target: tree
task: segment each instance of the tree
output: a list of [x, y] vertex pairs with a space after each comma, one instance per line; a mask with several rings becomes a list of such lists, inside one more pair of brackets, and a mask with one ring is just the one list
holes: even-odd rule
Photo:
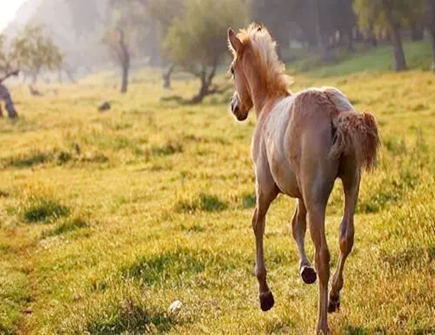
[[169, 29], [164, 42], [164, 50], [168, 58], [175, 64], [181, 67], [195, 76], [200, 79], [200, 88], [197, 94], [192, 100], [193, 103], [198, 103], [202, 101], [205, 96], [216, 91], [212, 87], [212, 83], [218, 66], [226, 54], [227, 48], [225, 37], [226, 32], [229, 26], [237, 26], [245, 23], [243, 18], [245, 17], [246, 9], [244, 2], [235, 0], [223, 0], [219, 1], [211, 0], [187, 0], [185, 8], [181, 17], [175, 18]]
[[6, 39], [4, 35], [0, 33], [0, 75], [5, 74], [11, 70], [12, 70], [13, 65], [11, 64], [12, 62], [12, 58], [9, 51], [7, 50], [6, 45]]
[[129, 77], [130, 61], [130, 50], [127, 40], [126, 42], [125, 32], [124, 28], [119, 27], [115, 30], [111, 31], [107, 33], [104, 39], [105, 43], [109, 46], [113, 58], [118, 62], [121, 67], [122, 72], [121, 79], [121, 84], [120, 93], [126, 93], [128, 88]]
[[12, 42], [12, 56], [21, 70], [28, 73], [32, 76], [32, 80], [34, 84], [36, 83], [41, 71], [45, 69], [50, 70], [59, 69], [63, 62], [63, 55], [50, 38], [45, 35], [41, 26], [34, 26], [28, 25], [20, 32]]
[[13, 59], [9, 51], [7, 50], [4, 35], [0, 34], [0, 117], [2, 117], [2, 112], [1, 103], [2, 99], [5, 103], [5, 106], [8, 113], [9, 118], [13, 119], [17, 117], [18, 115], [16, 111], [9, 91], [3, 83], [5, 80], [12, 76], [17, 76], [19, 72], [18, 70], [13, 70]]
[[[184, 6], [185, 0], [137, 0], [146, 6], [150, 16], [156, 21], [158, 22], [159, 27], [158, 36], [159, 44], [160, 48], [163, 48], [164, 38], [167, 34], [169, 29], [175, 18], [181, 15]], [[163, 83], [164, 88], [171, 88], [171, 76], [175, 69], [175, 65], [165, 59], [164, 61], [168, 64], [166, 69], [162, 75]]]
[[113, 59], [118, 63], [121, 68], [121, 93], [126, 93], [128, 88], [130, 67], [131, 63], [132, 53], [134, 53], [134, 48], [141, 44], [138, 40], [144, 35], [147, 28], [147, 18], [142, 7], [138, 7], [139, 3], [135, 1], [123, 1], [123, 2], [112, 0], [111, 4], [110, 27], [104, 36], [103, 40], [109, 48]]
[[411, 1], [407, 0], [355, 0], [354, 5], [354, 9], [358, 16], [360, 26], [364, 29], [368, 29], [372, 27], [375, 33], [379, 34], [386, 32], [389, 34], [393, 47], [394, 68], [396, 71], [405, 70], [407, 66], [402, 44], [400, 32], [400, 27], [407, 27], [419, 17], [421, 18], [423, 5], [423, 0], [415, 0]]
[[336, 47], [346, 45], [351, 51], [353, 48], [353, 30], [356, 24], [356, 21], [352, 6], [352, 0], [252, 0], [254, 19], [265, 24], [270, 29], [272, 34], [277, 41], [279, 46], [284, 49], [289, 45], [289, 40], [295, 40], [319, 49], [321, 55], [327, 60], [332, 58], [331, 49]]
[[431, 38], [432, 52], [432, 70], [435, 74], [435, 0], [427, 0], [428, 18], [428, 24], [427, 24], [429, 32]]
[[[18, 117], [18, 115], [16, 111], [9, 91], [6, 86], [3, 85], [3, 82], [8, 78], [12, 76], [17, 76], [19, 72], [18, 70], [14, 71], [9, 72], [1, 78], [0, 79], [0, 102], [1, 104], [2, 99], [5, 102], [5, 106], [9, 117], [10, 119], [14, 119]], [[0, 104], [0, 116], [1, 117], [2, 115], [2, 109]]]

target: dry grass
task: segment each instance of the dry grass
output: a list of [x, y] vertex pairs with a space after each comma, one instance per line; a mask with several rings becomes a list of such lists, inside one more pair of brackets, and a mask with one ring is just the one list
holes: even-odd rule
[[[227, 111], [225, 95], [210, 98], [198, 107], [158, 101], [164, 93], [158, 86], [158, 75], [147, 73], [138, 76], [127, 95], [121, 96], [115, 90], [111, 76], [84, 81], [78, 86], [41, 87], [45, 94], [42, 98], [30, 97], [23, 87], [13, 89], [21, 119], [16, 122], [0, 121], [0, 281], [0, 333], [46, 334], [91, 332], [96, 334], [152, 332], [178, 334], [310, 334], [316, 321], [317, 287], [304, 285], [298, 275], [296, 245], [290, 236], [289, 223], [294, 207], [293, 200], [280, 196], [269, 212], [265, 243], [270, 285], [275, 294], [276, 305], [268, 314], [259, 311], [256, 279], [253, 274], [254, 256], [254, 238], [250, 228], [254, 184], [249, 152], [251, 134], [255, 121], [253, 116], [244, 124], [236, 123]], [[402, 73], [362, 74], [324, 79], [297, 77], [294, 91], [312, 85], [335, 85], [348, 95], [358, 109], [373, 112], [379, 121], [383, 144], [378, 167], [373, 174], [364, 176], [357, 215], [355, 248], [347, 263], [341, 312], [330, 317], [330, 325], [336, 334], [428, 334], [434, 332], [435, 169], [433, 148], [435, 144], [435, 77], [427, 72], [411, 71]], [[340, 186], [338, 182], [328, 208], [327, 231], [333, 266], [337, 260], [337, 233], [342, 207]], [[181, 79], [175, 81], [173, 92], [191, 96], [195, 84]], [[183, 307], [178, 317], [167, 315], [167, 307], [176, 299], [183, 301]], [[113, 109], [105, 114], [97, 113], [97, 106], [105, 99], [112, 101]], [[37, 207], [36, 220], [27, 220], [25, 214]], [[308, 238], [308, 252], [312, 256], [312, 245]]]

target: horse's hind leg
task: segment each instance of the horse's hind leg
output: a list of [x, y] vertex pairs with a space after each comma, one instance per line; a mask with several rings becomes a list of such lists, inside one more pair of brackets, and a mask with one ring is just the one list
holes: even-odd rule
[[360, 172], [356, 165], [354, 160], [346, 159], [343, 162], [343, 173], [340, 175], [343, 183], [345, 201], [344, 210], [344, 215], [340, 227], [339, 238], [340, 254], [336, 271], [333, 277], [329, 300], [328, 312], [332, 313], [339, 310], [340, 304], [339, 294], [343, 286], [343, 272], [346, 259], [352, 250], [354, 239], [354, 221], [353, 219], [355, 207], [358, 195], [360, 179]]
[[301, 277], [305, 283], [310, 284], [316, 282], [316, 272], [312, 267], [306, 255], [304, 244], [306, 229], [306, 215], [307, 213], [303, 199], [298, 199], [298, 206], [293, 217], [292, 222], [292, 228], [293, 236], [297, 244], [300, 261], [300, 266], [299, 268]]
[[272, 308], [274, 304], [274, 298], [267, 284], [266, 277], [266, 269], [264, 261], [263, 244], [263, 239], [265, 228], [266, 214], [271, 202], [275, 199], [279, 191], [273, 181], [261, 184], [257, 181], [257, 203], [252, 220], [252, 224], [256, 240], [256, 266], [255, 271], [259, 285], [259, 293], [261, 310], [266, 311]]
[[329, 262], [330, 258], [325, 231], [325, 215], [327, 202], [334, 183], [335, 173], [334, 174], [335, 167], [327, 165], [325, 161], [319, 163], [313, 162], [314, 154], [306, 159], [301, 180], [304, 201], [307, 211], [310, 234], [315, 248], [315, 267], [317, 272], [319, 287], [318, 322], [316, 330], [316, 334], [327, 334], [329, 329], [327, 320], [328, 302], [328, 287], [330, 272]]

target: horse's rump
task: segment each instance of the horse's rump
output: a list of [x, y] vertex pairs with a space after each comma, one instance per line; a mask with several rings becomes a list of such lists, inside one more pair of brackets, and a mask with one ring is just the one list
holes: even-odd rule
[[355, 110], [347, 98], [337, 89], [328, 87], [323, 90], [332, 101], [337, 111], [332, 114], [332, 122], [334, 134], [333, 143], [330, 153], [332, 157], [338, 157], [342, 154], [347, 155], [355, 155], [358, 167], [369, 170], [373, 168], [376, 161], [377, 151], [380, 143], [378, 133], [376, 121], [373, 115], [369, 113], [360, 113]]

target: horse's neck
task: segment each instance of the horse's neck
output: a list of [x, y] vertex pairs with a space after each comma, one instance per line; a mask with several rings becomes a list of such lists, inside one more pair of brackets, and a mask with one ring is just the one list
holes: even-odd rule
[[259, 73], [255, 71], [251, 71], [248, 79], [251, 92], [252, 101], [257, 115], [258, 120], [262, 114], [269, 113], [275, 103], [289, 95], [287, 94], [279, 94], [276, 92], [269, 92], [265, 79], [260, 77]]
[[251, 94], [253, 103], [257, 116], [258, 117], [260, 116], [259, 115], [267, 104], [268, 96], [266, 89], [261, 85], [260, 80], [256, 79], [251, 82]]

